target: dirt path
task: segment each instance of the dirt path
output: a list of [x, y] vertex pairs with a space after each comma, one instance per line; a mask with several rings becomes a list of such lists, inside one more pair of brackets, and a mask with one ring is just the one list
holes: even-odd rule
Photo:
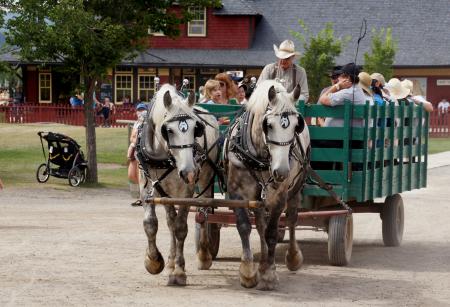
[[[136, 305], [159, 306], [249, 306], [337, 306], [360, 305], [413, 306], [448, 306], [450, 299], [450, 211], [449, 198], [450, 166], [429, 170], [429, 188], [403, 194], [406, 219], [403, 245], [399, 248], [385, 248], [381, 239], [381, 221], [376, 214], [359, 214], [354, 217], [355, 229], [352, 261], [348, 267], [333, 267], [328, 265], [326, 235], [309, 231], [299, 233], [300, 242], [305, 258], [305, 265], [296, 273], [288, 272], [283, 263], [286, 244], [279, 245], [277, 251], [278, 270], [280, 274], [280, 289], [271, 293], [240, 288], [237, 274], [240, 254], [240, 242], [235, 228], [223, 228], [219, 258], [209, 271], [197, 271], [195, 262], [192, 215], [186, 250], [188, 286], [184, 288], [166, 287], [166, 275], [151, 276], [144, 270], [143, 259], [146, 242], [142, 227], [143, 209], [129, 207], [131, 200], [127, 191], [74, 188], [67, 191], [48, 188], [44, 185], [39, 189], [28, 190], [9, 188], [0, 193], [0, 306], [28, 306], [33, 305], [60, 306], [65, 305], [110, 306]], [[166, 257], [168, 232], [160, 209], [160, 228], [158, 243]], [[257, 252], [256, 232], [252, 231], [252, 245]]]

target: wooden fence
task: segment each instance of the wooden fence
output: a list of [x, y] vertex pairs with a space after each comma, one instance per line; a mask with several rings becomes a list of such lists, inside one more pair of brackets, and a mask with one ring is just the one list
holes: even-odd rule
[[[18, 123], [22, 124], [27, 123], [56, 123], [80, 126], [84, 126], [85, 124], [84, 108], [82, 106], [78, 107], [73, 107], [69, 105], [51, 105], [47, 106], [37, 105], [9, 105], [7, 106], [0, 106], [0, 122], [5, 123]], [[133, 106], [116, 106], [115, 110], [116, 111], [110, 114], [109, 125], [112, 127], [126, 127], [127, 124], [117, 122], [118, 119], [132, 120], [136, 119], [135, 110]], [[102, 115], [96, 113], [94, 109], [96, 125], [101, 127], [104, 123], [104, 119]]]
[[[0, 106], [0, 122], [5, 123], [32, 123], [47, 122], [81, 126], [85, 125], [84, 115], [84, 111], [83, 107], [73, 107], [69, 105], [9, 105], [7, 106]], [[450, 137], [450, 113], [440, 113], [436, 110], [430, 114], [430, 137]], [[128, 124], [116, 122], [118, 119], [127, 120], [135, 120], [135, 111], [133, 106], [116, 106], [115, 112], [110, 115], [110, 127], [124, 127]], [[103, 126], [103, 116], [95, 114], [96, 122], [98, 126]]]

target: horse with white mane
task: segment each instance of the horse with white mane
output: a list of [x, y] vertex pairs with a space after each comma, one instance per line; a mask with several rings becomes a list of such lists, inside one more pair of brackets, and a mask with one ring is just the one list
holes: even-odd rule
[[301, 192], [306, 179], [306, 164], [309, 163], [310, 142], [308, 129], [301, 115], [297, 112], [295, 105], [300, 95], [300, 88], [298, 84], [291, 93], [287, 93], [282, 85], [272, 80], [268, 80], [258, 85], [247, 104], [247, 110], [232, 127], [229, 137], [225, 145], [225, 161], [228, 180], [228, 193], [230, 199], [264, 200], [265, 204], [264, 208], [254, 209], [256, 227], [260, 237], [261, 249], [261, 257], [258, 269], [255, 268], [249, 239], [251, 228], [248, 210], [243, 208], [235, 209], [237, 229], [241, 238], [243, 250], [240, 267], [240, 281], [242, 286], [250, 288], [258, 285], [258, 289], [271, 290], [277, 286], [278, 278], [275, 268], [275, 249], [277, 242], [279, 226], [279, 219], [283, 211], [286, 212], [290, 238], [285, 260], [289, 270], [298, 270], [302, 265], [303, 257], [295, 238], [295, 228], [297, 221], [298, 207], [301, 201]]
[[[205, 110], [194, 106], [195, 98], [194, 94], [190, 93], [188, 98], [182, 98], [172, 85], [164, 84], [156, 94], [156, 98], [142, 127], [137, 149], [139, 162], [142, 169], [140, 178], [141, 198], [149, 196], [193, 198], [196, 186], [204, 193], [201, 197], [212, 197], [212, 187], [211, 182], [214, 178], [214, 173], [210, 164], [205, 162], [218, 161], [218, 150], [214, 145], [218, 137], [218, 124], [216, 119], [213, 115], [205, 114]], [[185, 239], [188, 231], [187, 220], [190, 207], [181, 205], [177, 211], [174, 206], [165, 206], [167, 222], [171, 234], [170, 251], [167, 266], [156, 244], [156, 236], [158, 228], [158, 221], [155, 210], [155, 205], [144, 204], [145, 213], [143, 222], [148, 241], [148, 248], [146, 252], [145, 265], [148, 272], [152, 274], [159, 274], [165, 267], [169, 272], [169, 285], [186, 285], [185, 261], [183, 252]], [[200, 269], [208, 269], [212, 263], [205, 226], [201, 230], [198, 258]], [[196, 113], [195, 110], [200, 110], [201, 114]]]

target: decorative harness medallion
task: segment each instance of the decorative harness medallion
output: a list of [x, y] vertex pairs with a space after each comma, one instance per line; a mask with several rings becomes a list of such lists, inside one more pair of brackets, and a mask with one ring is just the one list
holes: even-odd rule
[[189, 126], [186, 120], [184, 119], [182, 119], [179, 121], [178, 128], [182, 133], [186, 133], [188, 131], [189, 127]]
[[283, 113], [280, 117], [280, 123], [281, 127], [285, 129], [289, 127], [290, 125], [289, 114], [285, 113]]

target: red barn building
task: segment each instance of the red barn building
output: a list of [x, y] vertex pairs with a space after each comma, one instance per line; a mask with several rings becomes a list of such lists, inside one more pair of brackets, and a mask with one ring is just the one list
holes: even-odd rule
[[[298, 20], [302, 19], [314, 34], [324, 27], [325, 22], [332, 22], [338, 36], [353, 36], [336, 62], [343, 64], [354, 61], [357, 39], [362, 19], [366, 18], [369, 29], [368, 36], [362, 41], [357, 64], [363, 64], [363, 53], [370, 50], [370, 30], [391, 27], [393, 36], [397, 40], [398, 48], [394, 65], [394, 74], [398, 77], [405, 77], [416, 80], [420, 83], [427, 98], [435, 104], [443, 98], [450, 100], [450, 45], [449, 34], [450, 24], [448, 0], [438, 0], [425, 2], [408, 0], [394, 1], [351, 0], [337, 3], [330, 0], [307, 1], [287, 0], [282, 1], [262, 0], [222, 0], [222, 8], [198, 8], [195, 12], [196, 18], [186, 25], [181, 26], [181, 36], [175, 40], [166, 37], [159, 33], [149, 33], [149, 49], [130, 61], [124, 61], [121, 65], [110, 70], [109, 75], [102, 87], [102, 95], [110, 95], [116, 103], [121, 103], [125, 96], [132, 101], [140, 100], [147, 101], [152, 97], [155, 87], [154, 77], [158, 76], [162, 83], [168, 82], [180, 85], [184, 78], [190, 79], [190, 89], [196, 89], [219, 72], [230, 70], [243, 70], [245, 75], [258, 75], [265, 64], [275, 61], [273, 46], [288, 38], [293, 39], [290, 30], [299, 31]], [[3, 59], [21, 67], [23, 78], [24, 98], [27, 103], [52, 103], [60, 101], [67, 101], [73, 85], [65, 81], [51, 64], [44, 69], [36, 63], [23, 62], [11, 56]], [[302, 49], [300, 42], [294, 40], [301, 53]]]

